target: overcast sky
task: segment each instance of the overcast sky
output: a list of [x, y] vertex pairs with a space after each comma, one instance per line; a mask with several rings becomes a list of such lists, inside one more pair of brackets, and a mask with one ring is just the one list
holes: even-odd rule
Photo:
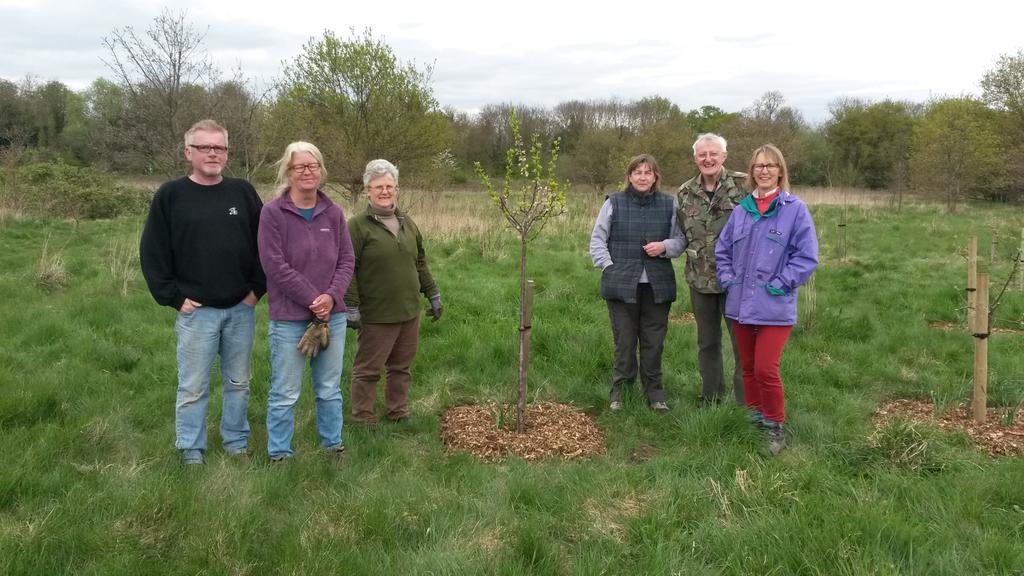
[[1024, 49], [1024, 2], [971, 1], [919, 3], [896, 0], [757, 2], [747, 0], [615, 2], [416, 0], [304, 1], [228, 0], [164, 2], [145, 0], [0, 0], [0, 77], [17, 81], [30, 74], [42, 80], [57, 79], [78, 90], [101, 76], [112, 77], [104, 65], [102, 38], [125, 25], [144, 31], [165, 6], [184, 11], [199, 30], [207, 30], [206, 47], [224, 72], [239, 66], [249, 76], [270, 82], [281, 73], [282, 61], [291, 61], [311, 37], [320, 37], [326, 28], [343, 37], [368, 26], [388, 43], [402, 60], [435, 65], [432, 85], [440, 104], [469, 112], [488, 104], [508, 102], [549, 107], [566, 100], [619, 98], [627, 101], [655, 94], [668, 98], [687, 111], [710, 103], [727, 111], [741, 111], [767, 90], [778, 90], [811, 121], [826, 120], [828, 103], [841, 96], [905, 99], [922, 102], [932, 96], [980, 94], [979, 80], [1001, 55]]

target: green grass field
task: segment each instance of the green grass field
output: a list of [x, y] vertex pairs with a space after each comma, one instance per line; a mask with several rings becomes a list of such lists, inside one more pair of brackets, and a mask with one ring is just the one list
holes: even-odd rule
[[[634, 394], [619, 414], [606, 410], [612, 347], [606, 309], [585, 249], [598, 199], [573, 197], [568, 215], [550, 225], [531, 246], [531, 275], [537, 283], [529, 398], [570, 403], [593, 415], [607, 438], [608, 454], [590, 461], [482, 464], [464, 455], [446, 455], [437, 431], [440, 414], [448, 406], [484, 400], [512, 401], [516, 381], [517, 246], [485, 198], [465, 192], [416, 208], [447, 310], [439, 323], [424, 322], [413, 390], [413, 419], [375, 432], [345, 428], [349, 459], [339, 468], [317, 454], [313, 404], [308, 386], [299, 404], [295, 460], [279, 466], [266, 461], [265, 415], [269, 373], [265, 303], [258, 310], [250, 416], [254, 457], [247, 463], [228, 460], [219, 448], [219, 379], [214, 378], [207, 465], [183, 470], [173, 446], [175, 385], [173, 310], [155, 305], [133, 263], [142, 218], [73, 223], [0, 218], [0, 574], [849, 574], [1024, 574], [1024, 458], [993, 459], [974, 449], [966, 435], [903, 420], [876, 431], [870, 419], [878, 403], [897, 397], [928, 399], [945, 411], [969, 398], [973, 344], [968, 332], [935, 330], [928, 322], [963, 322], [966, 237], [978, 233], [982, 265], [998, 288], [1009, 273], [1024, 222], [1020, 207], [974, 205], [953, 216], [923, 205], [897, 212], [879, 206], [847, 208], [845, 260], [839, 242], [840, 207], [812, 207], [822, 242], [822, 263], [815, 278], [816, 308], [795, 331], [783, 358], [791, 446], [774, 460], [761, 455], [763, 439], [736, 406], [697, 411], [695, 328], [681, 321], [689, 306], [686, 296], [675, 304], [664, 360], [671, 412], [653, 415]], [[989, 405], [1024, 408], [1024, 334], [997, 334], [990, 339]], [[1024, 330], [1024, 293], [1004, 295], [994, 325]], [[37, 284], [44, 243], [50, 267], [66, 272], [47, 288]], [[996, 263], [987, 262], [993, 229], [1000, 239]]]

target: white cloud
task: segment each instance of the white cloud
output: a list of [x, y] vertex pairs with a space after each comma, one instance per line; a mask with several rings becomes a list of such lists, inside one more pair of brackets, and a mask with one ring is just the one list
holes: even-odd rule
[[[239, 66], [247, 75], [266, 81], [280, 74], [282, 62], [295, 58], [305, 42], [329, 29], [342, 36], [369, 26], [386, 40], [403, 60], [435, 65], [433, 88], [441, 104], [467, 110], [505, 101], [547, 106], [569, 99], [632, 99], [655, 94], [671, 99], [686, 110], [710, 103], [726, 110], [741, 110], [766, 90], [779, 90], [812, 121], [827, 117], [827, 103], [839, 97], [927, 99], [931, 95], [978, 93], [978, 80], [1002, 53], [1014, 53], [1023, 46], [1017, 26], [1024, 16], [1024, 4], [980, 0], [968, 5], [949, 2], [922, 4], [869, 0], [853, 5], [802, 0], [769, 4], [748, 0], [699, 3], [660, 1], [633, 4], [600, 0], [584, 4], [519, 0], [511, 6], [464, 0], [432, 2], [383, 0], [354, 3], [316, 0], [290, 4], [267, 0], [202, 2], [183, 0], [177, 4], [197, 28], [208, 31], [207, 49], [225, 73]], [[0, 17], [6, 31], [0, 39], [0, 78], [17, 79], [29, 74], [82, 88], [99, 76], [111, 76], [102, 63], [102, 38], [123, 25], [143, 31], [163, 7], [155, 1], [0, 0]]]

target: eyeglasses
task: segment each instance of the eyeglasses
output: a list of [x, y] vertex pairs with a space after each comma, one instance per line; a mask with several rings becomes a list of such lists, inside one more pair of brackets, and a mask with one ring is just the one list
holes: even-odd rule
[[290, 168], [294, 173], [299, 174], [306, 172], [315, 173], [319, 172], [321, 166], [317, 161], [312, 163], [292, 165]]
[[397, 186], [393, 185], [378, 185], [369, 187], [369, 191], [378, 194], [385, 192], [393, 192], [397, 191]]
[[770, 170], [775, 170], [780, 168], [780, 164], [776, 163], [761, 163], [755, 164], [752, 167], [755, 172], [759, 171]]
[[228, 147], [224, 146], [214, 145], [199, 145], [189, 144], [188, 146], [193, 149], [204, 154], [208, 154], [212, 152], [221, 155], [228, 153]]

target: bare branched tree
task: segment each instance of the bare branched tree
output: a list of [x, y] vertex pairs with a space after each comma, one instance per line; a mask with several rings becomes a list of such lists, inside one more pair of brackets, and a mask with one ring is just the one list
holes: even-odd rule
[[185, 12], [175, 12], [165, 9], [145, 32], [139, 33], [130, 26], [113, 30], [103, 41], [108, 53], [103, 61], [114, 74], [116, 82], [124, 89], [128, 102], [128, 110], [121, 130], [124, 138], [129, 140], [134, 150], [148, 159], [151, 171], [168, 175], [176, 172], [181, 154], [180, 139], [191, 123], [210, 114], [213, 108], [209, 93], [217, 83], [220, 75], [205, 49], [206, 32], [197, 30], [188, 20]]

